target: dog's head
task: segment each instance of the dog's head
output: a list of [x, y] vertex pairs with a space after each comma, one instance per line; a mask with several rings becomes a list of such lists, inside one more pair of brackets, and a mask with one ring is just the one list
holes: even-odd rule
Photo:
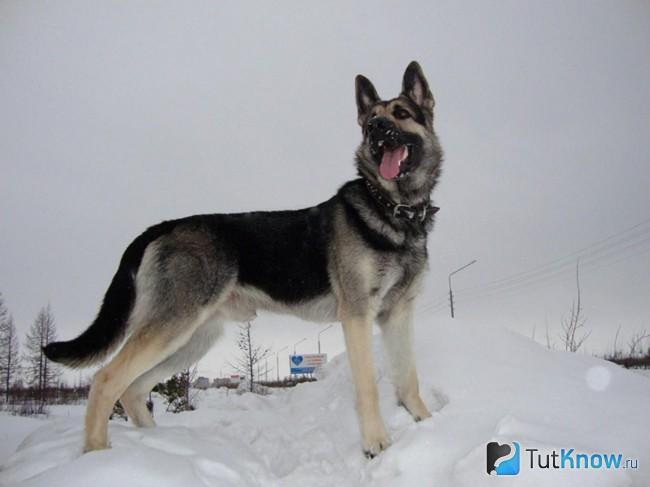
[[356, 77], [356, 97], [358, 112], [358, 122], [362, 129], [363, 139], [356, 153], [357, 167], [361, 176], [402, 199], [415, 200], [427, 198], [435, 183], [440, 169], [442, 154], [433, 126], [433, 116], [434, 100], [421, 68], [417, 62], [413, 61], [408, 66], [404, 74], [401, 94], [396, 98], [386, 101], [381, 100], [371, 82], [361, 74]]

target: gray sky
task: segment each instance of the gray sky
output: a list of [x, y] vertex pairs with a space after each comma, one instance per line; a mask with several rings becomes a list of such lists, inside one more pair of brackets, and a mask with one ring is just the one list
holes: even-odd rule
[[[455, 277], [459, 314], [491, 326], [502, 325], [542, 340], [546, 323], [554, 338], [574, 296], [573, 257], [511, 281], [490, 283], [556, 260], [642, 222], [636, 229], [605, 242], [605, 253], [593, 248], [583, 258], [582, 291], [586, 325], [592, 332], [586, 350], [600, 353], [610, 347], [619, 324], [623, 344], [635, 330], [650, 329], [650, 157], [650, 5], [643, 1], [595, 2], [288, 2], [251, 4], [242, 2], [37, 2], [6, 0], [0, 3], [0, 287], [22, 335], [43, 305], [51, 301], [61, 338], [72, 338], [91, 322], [126, 244], [148, 226], [162, 220], [198, 213], [300, 208], [328, 199], [344, 181], [354, 177], [353, 153], [361, 137], [354, 102], [354, 75], [364, 73], [386, 99], [398, 93], [403, 71], [412, 58], [421, 62], [436, 99], [436, 127], [446, 153], [443, 177], [433, 197], [441, 209], [430, 242], [431, 270], [420, 302], [419, 327], [446, 314], [447, 273], [475, 258], [479, 262]], [[258, 340], [277, 348], [307, 338], [298, 351], [315, 352], [318, 326], [264, 314], [254, 323]], [[200, 363], [203, 373], [218, 374], [233, 356], [233, 324], [224, 340]], [[336, 327], [323, 335], [324, 352], [342, 351], [341, 331]]]

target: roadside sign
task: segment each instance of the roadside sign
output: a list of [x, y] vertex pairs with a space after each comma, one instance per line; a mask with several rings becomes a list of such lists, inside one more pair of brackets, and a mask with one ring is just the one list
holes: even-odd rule
[[309, 374], [314, 372], [318, 368], [327, 363], [327, 354], [305, 354], [301, 355], [289, 355], [290, 371], [291, 374]]

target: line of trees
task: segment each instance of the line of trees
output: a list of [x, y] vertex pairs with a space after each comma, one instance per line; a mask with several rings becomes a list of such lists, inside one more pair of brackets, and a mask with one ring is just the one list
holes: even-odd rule
[[61, 374], [59, 368], [44, 355], [42, 348], [49, 343], [56, 340], [56, 326], [54, 316], [49, 304], [41, 309], [25, 336], [23, 353], [20, 352], [20, 345], [13, 318], [4, 302], [4, 298], [0, 292], [0, 386], [4, 403], [9, 404], [12, 397], [21, 398], [29, 397], [35, 404], [36, 412], [43, 412], [48, 395], [48, 391], [58, 387]]

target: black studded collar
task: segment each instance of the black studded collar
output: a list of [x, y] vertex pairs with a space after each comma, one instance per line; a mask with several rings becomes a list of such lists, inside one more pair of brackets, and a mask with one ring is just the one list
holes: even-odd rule
[[391, 198], [384, 194], [368, 180], [364, 178], [364, 180], [369, 192], [376, 201], [391, 211], [393, 216], [398, 219], [405, 219], [409, 221], [424, 222], [428, 214], [432, 216], [439, 211], [439, 207], [432, 206], [430, 200], [428, 200], [418, 205], [408, 205], [394, 202]]

